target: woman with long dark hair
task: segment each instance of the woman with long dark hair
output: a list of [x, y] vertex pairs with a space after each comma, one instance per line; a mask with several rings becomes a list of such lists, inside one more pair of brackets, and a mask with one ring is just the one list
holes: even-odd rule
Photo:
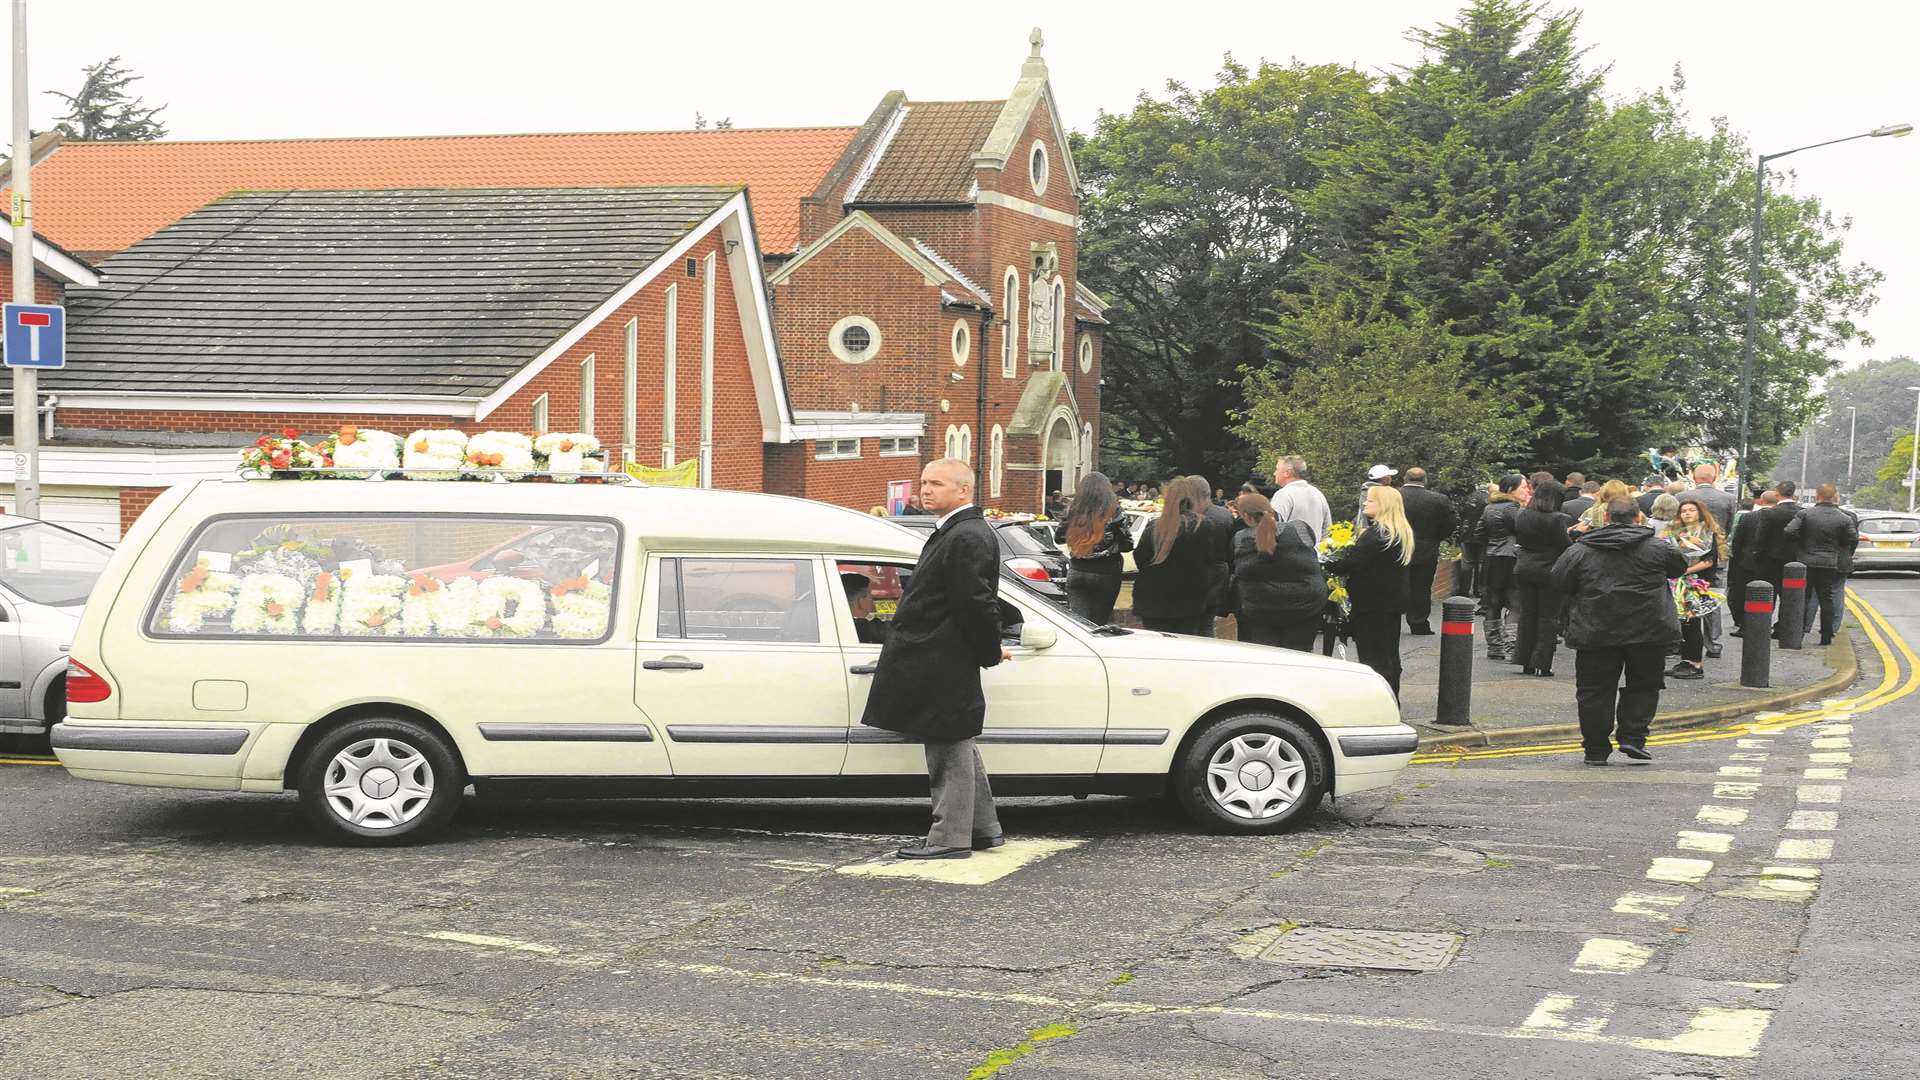
[[1122, 554], [1133, 550], [1133, 540], [1108, 477], [1093, 471], [1080, 480], [1072, 502], [1056, 530], [1056, 540], [1070, 558], [1066, 588], [1070, 610], [1099, 625], [1110, 624], [1122, 577]]
[[1233, 590], [1237, 596], [1239, 641], [1311, 652], [1327, 598], [1327, 584], [1314, 547], [1302, 524], [1279, 524], [1269, 500], [1257, 493], [1243, 493], [1236, 499], [1236, 509], [1245, 526], [1233, 541]]
[[1698, 498], [1689, 497], [1679, 500], [1676, 519], [1662, 535], [1676, 546], [1689, 562], [1677, 589], [1678, 602], [1681, 609], [1683, 641], [1680, 660], [1667, 674], [1673, 678], [1691, 680], [1704, 678], [1706, 617], [1719, 602], [1709, 591], [1717, 586], [1720, 568], [1727, 560], [1728, 546], [1725, 533], [1708, 508]]
[[1551, 678], [1564, 594], [1553, 586], [1550, 571], [1561, 553], [1571, 545], [1570, 528], [1577, 522], [1560, 510], [1565, 500], [1565, 487], [1548, 477], [1534, 484], [1531, 500], [1514, 517], [1513, 532], [1518, 551], [1514, 571], [1520, 624], [1513, 661], [1522, 664], [1522, 674]]
[[1350, 623], [1359, 661], [1375, 670], [1386, 680], [1398, 701], [1400, 691], [1401, 665], [1399, 650], [1400, 628], [1410, 595], [1408, 567], [1414, 555], [1415, 535], [1405, 516], [1401, 492], [1387, 484], [1366, 489], [1362, 510], [1366, 519], [1353, 544], [1328, 560], [1326, 571], [1344, 575], [1351, 604]]
[[1133, 589], [1133, 611], [1147, 629], [1209, 637], [1213, 616], [1210, 608], [1211, 536], [1200, 515], [1204, 503], [1210, 502], [1210, 492], [1183, 477], [1167, 483], [1162, 513], [1145, 527], [1136, 552], [1137, 574]]

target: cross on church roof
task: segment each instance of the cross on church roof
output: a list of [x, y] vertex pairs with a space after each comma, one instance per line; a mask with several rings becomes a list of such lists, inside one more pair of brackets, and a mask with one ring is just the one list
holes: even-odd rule
[[1029, 38], [1031, 47], [1030, 58], [1035, 59], [1041, 58], [1043, 42], [1042, 28], [1034, 27]]

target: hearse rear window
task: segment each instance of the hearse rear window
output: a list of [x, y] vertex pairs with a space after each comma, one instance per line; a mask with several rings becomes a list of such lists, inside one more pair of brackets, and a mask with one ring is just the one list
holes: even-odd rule
[[437, 515], [280, 515], [217, 518], [204, 525], [182, 550], [152, 607], [148, 631], [159, 636], [406, 640], [443, 639], [590, 643], [607, 639], [618, 571], [619, 529], [611, 522], [587, 519]]

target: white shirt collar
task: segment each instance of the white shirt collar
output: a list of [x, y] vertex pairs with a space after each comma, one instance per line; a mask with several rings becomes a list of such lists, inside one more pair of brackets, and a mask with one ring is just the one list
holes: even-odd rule
[[962, 511], [972, 507], [974, 504], [969, 502], [939, 517], [936, 523], [936, 530], [943, 528], [950, 519]]

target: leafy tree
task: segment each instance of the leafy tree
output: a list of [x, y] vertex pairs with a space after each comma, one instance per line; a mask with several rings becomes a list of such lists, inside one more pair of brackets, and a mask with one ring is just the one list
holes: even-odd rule
[[164, 138], [169, 132], [157, 115], [167, 106], [146, 106], [142, 98], [130, 96], [127, 88], [142, 77], [130, 73], [121, 66], [121, 58], [117, 55], [83, 69], [84, 79], [76, 94], [68, 94], [58, 91], [45, 91], [67, 103], [68, 111], [56, 121], [56, 129], [64, 138], [79, 141], [148, 141]]
[[[1812, 426], [1812, 456], [1805, 474], [1810, 483], [1833, 482], [1848, 491], [1848, 443], [1851, 426], [1855, 440], [1854, 483], [1863, 489], [1874, 483], [1876, 463], [1884, 461], [1902, 437], [1910, 437], [1914, 424], [1916, 396], [1906, 388], [1920, 384], [1920, 362], [1905, 356], [1868, 363], [1840, 373], [1830, 379], [1817, 403], [1821, 413]], [[1804, 431], [1789, 438], [1772, 474], [1781, 478], [1800, 479]], [[1898, 504], [1905, 507], [1905, 488], [1898, 487]], [[1905, 477], [1905, 464], [1894, 478], [1896, 484]], [[1857, 408], [1857, 414], [1849, 414], [1848, 407]]]
[[1465, 364], [1466, 342], [1438, 325], [1381, 314], [1379, 304], [1348, 293], [1336, 298], [1311, 297], [1300, 306], [1300, 315], [1264, 329], [1278, 346], [1303, 364], [1292, 370], [1271, 366], [1248, 370], [1244, 384], [1247, 407], [1236, 430], [1264, 453], [1265, 465], [1279, 452], [1306, 456], [1320, 486], [1328, 492], [1357, 491], [1370, 464], [1389, 459], [1399, 467], [1424, 466], [1435, 489], [1458, 490], [1491, 478], [1520, 436], [1523, 421], [1485, 389]]
[[1907, 510], [1910, 497], [1906, 482], [1911, 467], [1914, 441], [1913, 434], [1900, 435], [1875, 473], [1875, 483], [1859, 491], [1852, 500], [1853, 504], [1862, 508]]
[[1241, 368], [1278, 358], [1252, 325], [1278, 293], [1295, 289], [1306, 258], [1300, 243], [1306, 224], [1299, 197], [1321, 180], [1317, 157], [1347, 140], [1354, 121], [1366, 111], [1370, 80], [1347, 67], [1263, 64], [1251, 70], [1228, 59], [1214, 88], [1196, 90], [1171, 82], [1165, 100], [1142, 96], [1128, 114], [1102, 114], [1091, 137], [1075, 137], [1073, 150], [1083, 182], [1080, 270], [1083, 281], [1112, 302], [1104, 351], [1104, 407], [1111, 418], [1102, 445], [1109, 455], [1132, 461], [1150, 459], [1168, 471], [1205, 473], [1223, 481], [1245, 475], [1252, 463], [1250, 449], [1233, 433], [1229, 416], [1240, 407]]

